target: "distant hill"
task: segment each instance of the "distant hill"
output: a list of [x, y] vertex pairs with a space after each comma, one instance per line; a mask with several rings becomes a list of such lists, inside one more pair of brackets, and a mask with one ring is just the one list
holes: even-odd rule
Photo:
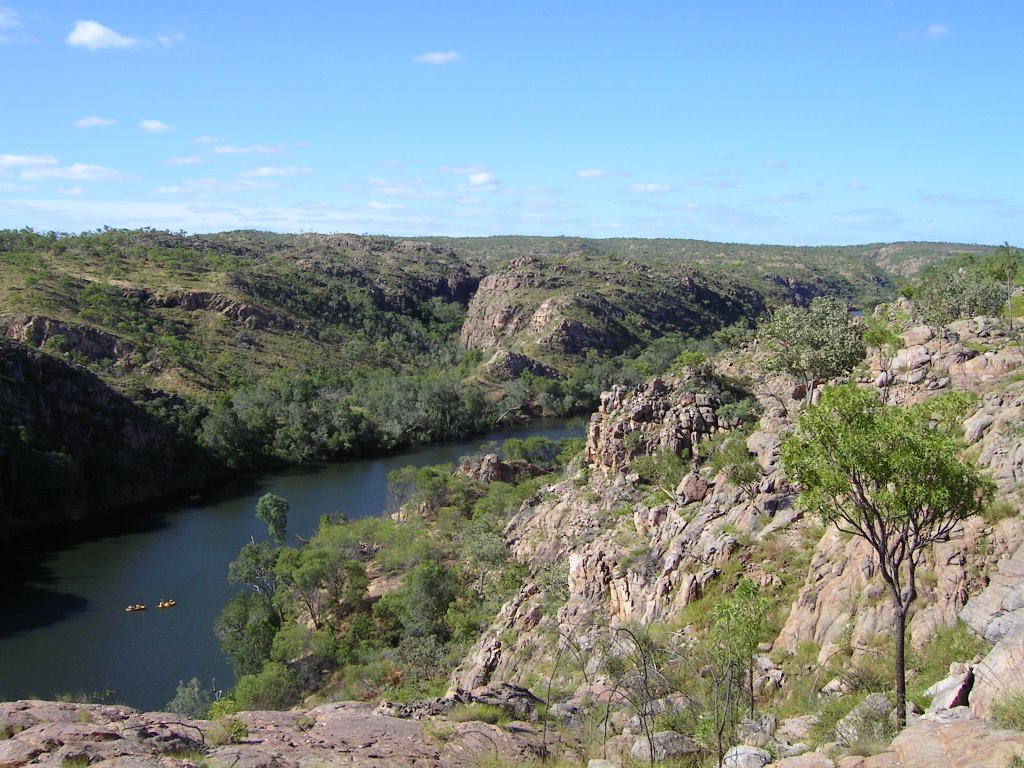
[[[142, 484], [104, 476], [91, 426], [68, 415], [56, 435], [53, 412], [18, 371], [44, 369], [67, 381], [76, 402], [118, 402], [137, 409], [133, 438], [148, 447], [140, 462], [159, 463], [155, 445], [173, 446], [175, 467], [187, 457], [195, 485], [217, 474], [213, 466], [232, 468], [351, 455], [481, 430], [494, 424], [511, 381], [525, 371], [546, 381], [542, 406], [537, 383], [511, 411], [557, 413], [588, 410], [629, 359], [660, 339], [699, 339], [731, 323], [748, 324], [773, 305], [830, 293], [864, 308], [894, 295], [897, 278], [963, 252], [988, 253], [992, 248], [928, 243], [809, 248], [708, 243], [703, 241], [515, 237], [410, 239], [351, 235], [284, 235], [247, 230], [199, 236], [153, 230], [104, 230], [76, 235], [0, 230], [0, 337], [6, 337], [5, 393], [11, 402], [34, 403], [31, 409], [12, 413], [0, 437], [0, 515], [12, 515], [20, 499], [49, 497], [22, 486], [61, 475], [68, 509], [120, 504], [190, 482], [137, 467]], [[94, 397], [97, 387], [110, 389], [109, 397]]]

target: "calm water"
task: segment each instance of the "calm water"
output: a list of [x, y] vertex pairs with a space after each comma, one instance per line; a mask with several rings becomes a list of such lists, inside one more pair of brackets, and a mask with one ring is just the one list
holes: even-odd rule
[[[477, 451], [485, 442], [535, 435], [557, 438], [582, 434], [580, 422], [549, 421], [466, 441], [437, 445], [383, 458], [292, 469], [251, 479], [170, 508], [137, 512], [127, 521], [119, 520], [116, 531], [44, 553], [2, 553], [8, 567], [0, 591], [0, 700], [34, 697], [49, 698], [65, 693], [90, 696], [108, 694], [112, 700], [146, 709], [161, 709], [174, 695], [178, 682], [196, 676], [206, 685], [229, 688], [233, 678], [211, 629], [215, 618], [237, 589], [226, 581], [227, 565], [251, 537], [266, 538], [266, 527], [254, 517], [256, 500], [269, 491], [289, 500], [289, 542], [314, 531], [322, 514], [342, 512], [351, 519], [380, 514], [384, 508], [387, 472], [410, 464], [420, 466], [457, 461], [459, 456]], [[178, 600], [174, 608], [157, 611], [155, 604], [166, 597]], [[125, 614], [124, 607], [137, 602], [150, 606], [146, 611]]]

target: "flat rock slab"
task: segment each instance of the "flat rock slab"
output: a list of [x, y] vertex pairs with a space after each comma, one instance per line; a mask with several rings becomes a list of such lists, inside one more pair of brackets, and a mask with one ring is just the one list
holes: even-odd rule
[[479, 722], [449, 722], [442, 719], [409, 720], [373, 714], [374, 705], [352, 702], [333, 703], [304, 712], [242, 712], [235, 717], [249, 730], [237, 743], [212, 744], [218, 733], [223, 737], [224, 727], [208, 721], [193, 721], [167, 713], [146, 713], [123, 707], [32, 701], [0, 703], [0, 729], [10, 736], [0, 741], [0, 768], [42, 764], [60, 765], [65, 760], [87, 760], [92, 768], [169, 768], [202, 763], [217, 768], [330, 768], [337, 766], [376, 766], [380, 768], [433, 768], [475, 766], [488, 757], [497, 757], [510, 764], [528, 763], [538, 758], [544, 743], [543, 733], [529, 725], [513, 723], [503, 728]]
[[983, 720], [966, 720], [948, 723], [922, 719], [899, 734], [894, 740], [889, 751], [870, 757], [845, 757], [837, 761], [838, 768], [1005, 768], [1013, 754], [1024, 755], [1024, 733], [1002, 730]]

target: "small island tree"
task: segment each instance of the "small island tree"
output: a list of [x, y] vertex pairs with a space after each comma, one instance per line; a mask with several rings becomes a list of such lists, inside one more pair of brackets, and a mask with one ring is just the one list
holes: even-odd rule
[[876, 393], [848, 385], [825, 389], [819, 403], [801, 414], [795, 432], [783, 439], [781, 461], [789, 477], [800, 484], [799, 506], [843, 531], [866, 540], [874, 550], [882, 579], [888, 588], [894, 613], [896, 696], [897, 717], [901, 728], [906, 722], [905, 646], [907, 618], [916, 597], [917, 570], [930, 544], [949, 537], [965, 518], [980, 511], [991, 493], [991, 482], [981, 477], [976, 468], [960, 459], [950, 428], [964, 416], [965, 401], [955, 396], [943, 396], [909, 409], [883, 404]]
[[256, 517], [268, 525], [268, 532], [277, 545], [283, 545], [287, 527], [287, 514], [289, 510], [289, 504], [285, 499], [272, 493], [267, 493], [260, 497], [256, 506]]
[[806, 309], [788, 305], [779, 308], [758, 327], [757, 340], [764, 355], [764, 367], [768, 370], [787, 374], [796, 378], [804, 387], [806, 401], [810, 403], [815, 382], [830, 379], [848, 373], [865, 356], [865, 346], [861, 338], [859, 323], [850, 314], [847, 305], [839, 299], [828, 297], [816, 297]]

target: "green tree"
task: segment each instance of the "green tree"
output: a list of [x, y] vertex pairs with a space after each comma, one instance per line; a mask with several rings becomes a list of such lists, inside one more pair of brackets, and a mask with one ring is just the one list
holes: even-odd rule
[[238, 682], [234, 690], [233, 695], [240, 710], [283, 710], [295, 704], [298, 700], [301, 693], [301, 687], [296, 673], [283, 663], [271, 661], [265, 664], [259, 672], [243, 676]]
[[971, 260], [946, 264], [928, 271], [914, 291], [914, 304], [917, 316], [925, 323], [936, 328], [945, 326], [959, 318], [998, 314], [1004, 302], [1004, 288], [985, 270]]
[[270, 658], [273, 640], [279, 626], [279, 617], [266, 596], [249, 593], [238, 593], [224, 608], [215, 623], [214, 630], [223, 650], [234, 670], [236, 677], [259, 672], [266, 660]]
[[996, 280], [1005, 285], [1006, 294], [1008, 326], [1009, 330], [1013, 331], [1013, 294], [1016, 281], [1022, 269], [1024, 257], [1020, 249], [1010, 246], [1008, 242], [1004, 242], [997, 250], [993, 257], [986, 261], [985, 267], [987, 272]]
[[757, 583], [743, 576], [738, 582], [730, 599], [715, 607], [712, 634], [717, 635], [721, 646], [727, 649], [726, 659], [746, 672], [746, 685], [749, 703], [748, 716], [754, 717], [753, 659], [764, 630], [764, 621], [768, 608], [768, 600], [761, 593]]
[[419, 564], [406, 575], [403, 586], [405, 614], [403, 634], [407, 637], [422, 637], [432, 636], [443, 641], [448, 639], [449, 629], [444, 621], [448, 607], [455, 598], [455, 584], [451, 574], [434, 560], [425, 560]]
[[902, 340], [895, 332], [884, 317], [876, 316], [865, 317], [862, 339], [867, 347], [877, 349], [881, 359], [883, 369], [887, 369], [886, 357], [891, 358], [895, 350], [901, 346]]
[[810, 402], [815, 382], [834, 378], [847, 373], [864, 357], [865, 351], [858, 322], [851, 317], [847, 305], [838, 299], [827, 297], [816, 297], [807, 309], [786, 305], [776, 310], [758, 329], [757, 339], [764, 354], [764, 366], [767, 370], [787, 374], [798, 379], [804, 385], [806, 401]]
[[361, 564], [346, 557], [340, 552], [310, 545], [299, 549], [283, 548], [276, 564], [275, 573], [280, 582], [279, 595], [284, 594], [302, 605], [316, 629], [322, 629], [328, 615], [340, 616], [344, 606], [349, 607], [361, 599], [368, 583], [364, 568]]
[[[795, 432], [782, 441], [782, 463], [791, 479], [800, 484], [799, 507], [846, 532], [866, 540], [874, 550], [880, 574], [889, 591], [894, 617], [897, 716], [901, 727], [906, 721], [906, 621], [916, 596], [917, 569], [929, 545], [950, 535], [967, 516], [980, 512], [991, 492], [991, 483], [958, 456], [957, 443], [941, 422], [955, 423], [951, 411], [962, 419], [963, 408], [949, 408], [949, 398], [938, 398], [938, 409], [927, 402], [911, 409], [884, 405], [876, 394], [850, 385], [826, 389], [819, 403], [800, 416]], [[940, 418], [938, 428], [932, 422], [937, 412]]]
[[186, 683], [179, 681], [175, 696], [166, 706], [167, 711], [192, 719], [202, 719], [206, 717], [212, 702], [212, 698], [210, 692], [203, 688], [198, 678], [193, 678]]
[[743, 434], [727, 436], [719, 450], [713, 453], [710, 458], [710, 464], [716, 473], [723, 472], [729, 481], [743, 490], [749, 500], [753, 501], [757, 494], [762, 475], [762, 468], [753, 455], [748, 451], [745, 438]]
[[281, 550], [275, 547], [268, 542], [262, 541], [248, 543], [244, 545], [237, 559], [228, 564], [228, 577], [230, 582], [248, 584], [255, 592], [270, 596], [277, 589], [278, 581], [275, 571], [277, 560]]
[[256, 516], [268, 525], [268, 531], [273, 540], [279, 545], [283, 545], [285, 538], [287, 526], [287, 515], [289, 508], [288, 502], [283, 498], [272, 493], [267, 493], [260, 497], [256, 506]]

